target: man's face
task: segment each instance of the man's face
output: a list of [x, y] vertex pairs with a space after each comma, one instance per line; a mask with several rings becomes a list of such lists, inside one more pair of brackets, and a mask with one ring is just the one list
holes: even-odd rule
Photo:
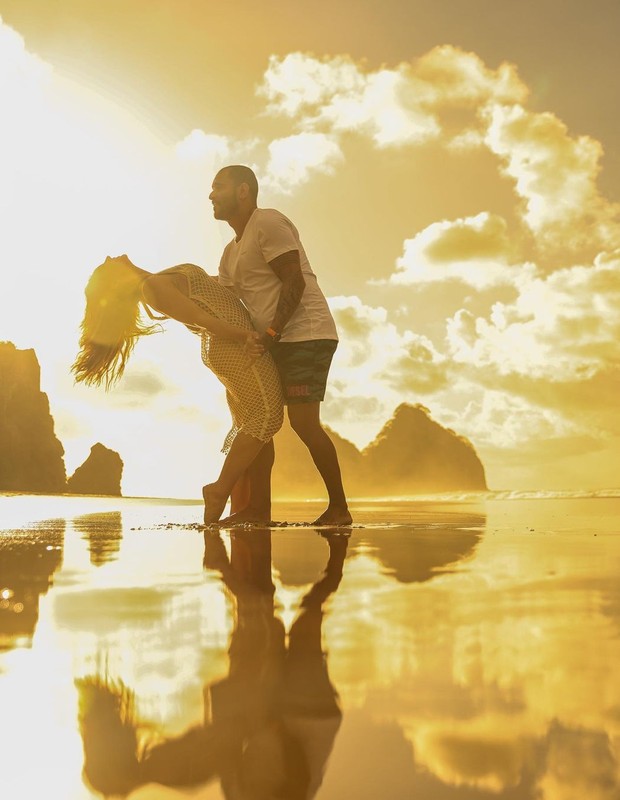
[[212, 190], [208, 198], [212, 201], [215, 220], [229, 220], [239, 211], [239, 203], [237, 193], [238, 188], [228, 174], [226, 169], [217, 173], [212, 184]]

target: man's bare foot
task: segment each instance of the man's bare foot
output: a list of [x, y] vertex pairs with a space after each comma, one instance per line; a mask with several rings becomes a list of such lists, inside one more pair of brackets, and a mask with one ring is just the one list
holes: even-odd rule
[[223, 495], [215, 488], [215, 484], [208, 484], [203, 487], [202, 493], [205, 504], [204, 519], [204, 524], [208, 525], [218, 522], [229, 498]]
[[328, 506], [328, 508], [311, 524], [315, 526], [346, 526], [352, 524], [352, 518], [347, 507], [336, 507]]
[[257, 524], [268, 525], [271, 520], [270, 511], [265, 511], [249, 506], [219, 521], [219, 524], [223, 526], [230, 526], [248, 524]]

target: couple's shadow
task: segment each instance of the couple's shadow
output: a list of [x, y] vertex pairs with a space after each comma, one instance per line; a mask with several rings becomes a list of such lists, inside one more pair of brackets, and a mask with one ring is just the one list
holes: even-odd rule
[[204, 565], [207, 570], [216, 570], [235, 601], [235, 620], [229, 648], [229, 672], [225, 678], [204, 687], [204, 721], [174, 739], [144, 735], [145, 725], [132, 714], [133, 693], [126, 687], [100, 678], [89, 678], [79, 682], [85, 777], [94, 789], [104, 794], [126, 794], [148, 783], [180, 787], [196, 786], [218, 778], [224, 797], [248, 800], [311, 798], [317, 793], [342, 719], [337, 693], [331, 682], [321, 644], [324, 602], [340, 585], [349, 538], [341, 529], [319, 531], [329, 548], [324, 573], [305, 594], [288, 635], [276, 609], [271, 554], [271, 533], [270, 529], [232, 530], [229, 553], [219, 531], [205, 531]]

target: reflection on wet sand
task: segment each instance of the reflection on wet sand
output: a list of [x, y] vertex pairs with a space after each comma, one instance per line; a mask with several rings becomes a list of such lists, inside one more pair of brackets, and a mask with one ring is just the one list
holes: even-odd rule
[[149, 782], [173, 787], [194, 786], [218, 777], [224, 797], [234, 799], [313, 798], [320, 787], [342, 716], [336, 692], [330, 680], [322, 644], [323, 603], [340, 585], [349, 536], [341, 531], [320, 531], [329, 548], [324, 574], [301, 599], [298, 615], [287, 634], [276, 613], [272, 575], [271, 530], [234, 531], [230, 538], [230, 558], [219, 533], [205, 532], [204, 567], [218, 572], [235, 602], [235, 624], [229, 646], [229, 671], [227, 677], [204, 687], [204, 714], [202, 724], [194, 726], [180, 736], [139, 742], [139, 731], [145, 725], [135, 717], [132, 692], [124, 685], [97, 676], [79, 681], [85, 776], [94, 789], [104, 794], [125, 794]]
[[465, 520], [442, 526], [439, 534], [437, 528], [416, 529], [407, 527], [400, 527], [388, 530], [370, 529], [357, 532], [351, 544], [353, 552], [363, 550], [381, 562], [387, 574], [404, 583], [418, 583], [427, 581], [440, 574], [459, 569], [462, 563], [473, 556], [476, 546], [482, 537], [485, 521], [484, 514], [469, 514]]
[[[349, 537], [323, 536], [306, 527], [198, 533], [190, 508], [126, 502], [113, 509], [80, 499], [73, 516], [0, 532], [0, 575], [14, 602], [28, 595], [33, 602], [20, 630], [4, 627], [6, 649], [0, 651], [0, 706], [4, 728], [0, 794], [16, 800], [87, 800], [116, 789], [136, 800], [263, 798], [477, 800], [619, 800], [620, 796], [620, 571], [619, 500], [547, 503], [431, 504], [372, 507], [373, 522], [351, 529]], [[93, 557], [93, 538], [119, 543], [113, 559]], [[290, 516], [308, 519], [306, 506], [293, 508]], [[100, 513], [122, 509], [122, 517]]]
[[7, 649], [17, 646], [30, 646], [39, 616], [39, 598], [46, 594], [52, 583], [54, 573], [62, 566], [65, 520], [57, 520], [50, 523], [41, 523], [28, 530], [0, 536], [0, 650]]
[[[618, 604], [620, 555], [617, 539], [601, 542], [568, 536], [479, 538], [476, 552], [463, 552], [465, 560], [447, 570], [439, 565], [430, 581], [420, 572], [418, 586], [388, 588], [378, 575], [386, 560], [380, 545], [368, 548], [364, 530], [348, 549], [354, 560], [347, 565], [349, 599], [354, 588], [370, 596], [349, 606], [350, 616], [360, 620], [361, 636], [347, 632], [341, 648], [366, 655], [364, 676], [332, 649], [331, 665], [343, 698], [355, 705], [346, 712], [339, 740], [347, 747], [336, 747], [325, 786], [327, 797], [338, 797], [351, 788], [346, 765], [359, 764], [354, 797], [364, 800], [379, 796], [402, 798], [415, 797], [463, 800], [492, 796], [508, 800], [618, 800], [620, 793], [620, 688], [616, 666], [620, 653], [618, 634], [606, 621]], [[616, 575], [613, 591], [608, 576]]]
[[100, 566], [116, 559], [120, 548], [122, 537], [122, 514], [117, 511], [82, 515], [73, 519], [73, 528], [81, 533], [88, 543], [91, 563], [95, 566]]

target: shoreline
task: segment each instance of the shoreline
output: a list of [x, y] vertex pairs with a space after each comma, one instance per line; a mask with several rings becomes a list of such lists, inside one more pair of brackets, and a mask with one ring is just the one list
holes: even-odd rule
[[[353, 527], [327, 530], [294, 520], [307, 519], [314, 503], [275, 503], [274, 514], [292, 521], [288, 527], [205, 529], [198, 526], [199, 506], [138, 499], [40, 495], [0, 499], [0, 513], [13, 506], [11, 528], [1, 515], [0, 546], [0, 703], [7, 728], [5, 778], [26, 797], [44, 796], [41, 781], [64, 800], [88, 800], [94, 796], [83, 782], [83, 736], [110, 717], [80, 727], [79, 687], [126, 687], [134, 698], [137, 716], [173, 754], [170, 778], [203, 757], [224, 713], [223, 728], [244, 742], [246, 713], [270, 713], [271, 687], [287, 687], [275, 700], [274, 713], [281, 713], [281, 702], [302, 703], [306, 725], [295, 723], [297, 734], [322, 738], [326, 765], [321, 800], [388, 797], [393, 800], [452, 796], [466, 786], [484, 793], [490, 785], [497, 800], [534, 800], [537, 786], [554, 767], [557, 753], [569, 756], [584, 785], [583, 797], [610, 775], [607, 766], [619, 734], [615, 712], [620, 703], [616, 665], [620, 657], [620, 497], [488, 499], [484, 502], [432, 501], [352, 503]], [[115, 732], [89, 743], [88, 754], [99, 752], [106, 766], [119, 761], [105, 752]], [[163, 800], [171, 791], [151, 782], [134, 795], [145, 800]], [[215, 777], [203, 794], [214, 800], [225, 797]], [[195, 736], [201, 747], [196, 755], [178, 744]], [[332, 726], [323, 725], [326, 696], [335, 715]], [[252, 729], [263, 729], [261, 716], [250, 719]], [[31, 770], [32, 760], [46, 769]]]

